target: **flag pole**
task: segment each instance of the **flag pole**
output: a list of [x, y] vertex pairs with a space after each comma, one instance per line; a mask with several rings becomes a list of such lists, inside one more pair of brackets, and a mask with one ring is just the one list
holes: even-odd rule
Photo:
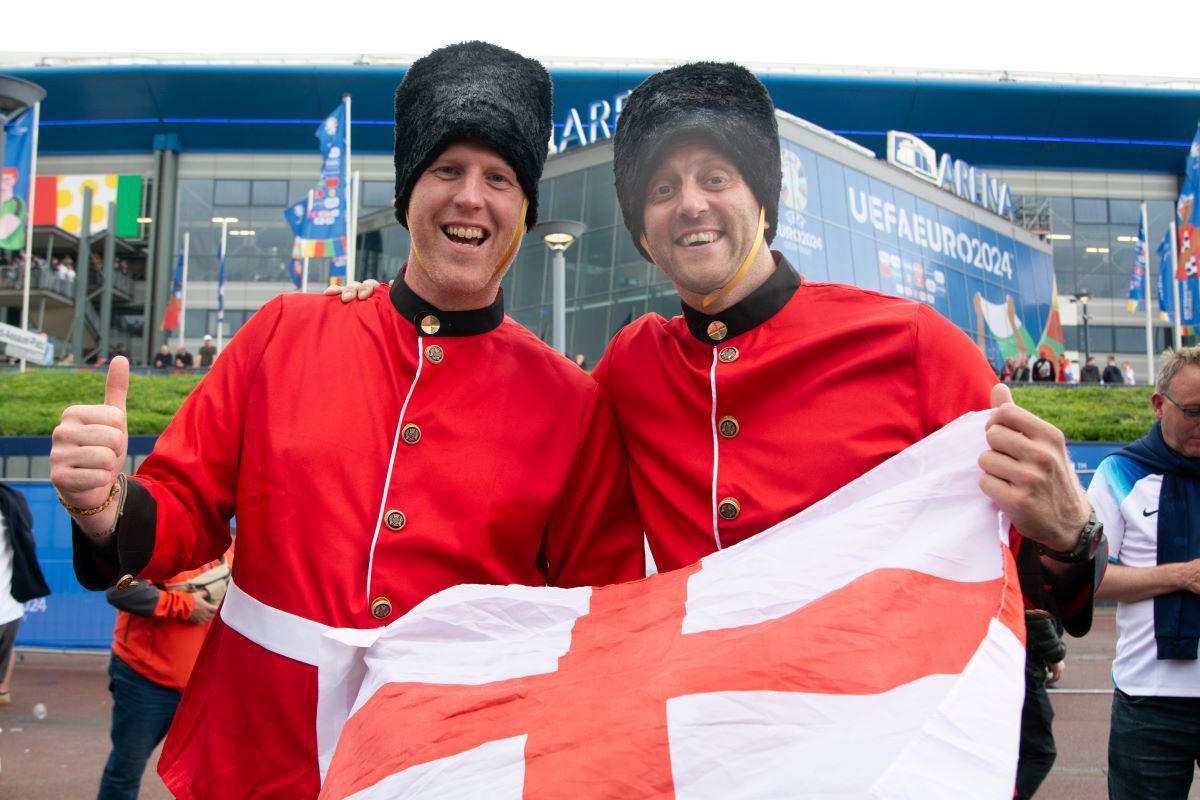
[[1174, 304], [1173, 338], [1174, 348], [1177, 352], [1182, 346], [1181, 324], [1181, 300], [1179, 288], [1179, 282], [1176, 277], [1178, 269], [1178, 234], [1176, 222], [1173, 218], [1170, 223], [1170, 233], [1172, 244], [1171, 250], [1172, 262], [1171, 276]]
[[349, 213], [345, 228], [346, 238], [347, 274], [346, 278], [347, 284], [354, 280], [355, 272], [355, 247], [354, 232], [357, 208], [353, 198], [357, 193], [358, 176], [352, 172], [351, 115], [351, 94], [343, 94], [343, 99], [345, 110], [345, 148], [344, 175], [351, 180], [350, 197], [345, 198], [346, 209]]
[[[301, 237], [302, 273], [300, 291], [306, 294], [308, 285], [309, 263], [309, 257], [305, 252], [304, 239]], [[310, 189], [307, 196], [306, 221], [311, 214], [311, 210], [314, 198], [314, 190]]]
[[218, 288], [217, 339], [218, 354], [223, 351], [223, 329], [224, 301], [223, 297], [224, 287], [224, 269], [226, 260], [227, 238], [228, 218], [223, 218], [221, 224], [220, 258]]
[[[23, 330], [29, 331], [29, 313], [32, 266], [33, 210], [36, 197], [36, 186], [39, 124], [40, 118], [40, 101], [34, 104], [32, 122], [32, 147], [29, 181], [29, 189], [26, 208], [26, 229], [24, 255], [24, 280], [22, 298], [21, 326]], [[20, 362], [20, 372], [26, 371], [26, 359], [22, 358]]]
[[184, 346], [187, 300], [187, 280], [190, 245], [190, 231], [185, 231], [183, 237], [182, 270], [180, 293], [181, 293], [180, 303], [179, 348]]
[[355, 172], [352, 179], [352, 212], [351, 216], [348, 241], [347, 278], [347, 284], [355, 280], [357, 251], [357, 219], [360, 202], [360, 196], [361, 172]]
[[1149, 249], [1149, 229], [1147, 223], [1147, 202], [1141, 201], [1141, 222], [1142, 240], [1139, 244], [1144, 258], [1143, 292], [1145, 316], [1146, 350], [1148, 361], [1148, 376], [1153, 376], [1155, 372], [1153, 350], [1153, 338], [1151, 309], [1152, 301], [1150, 292], [1151, 260]]

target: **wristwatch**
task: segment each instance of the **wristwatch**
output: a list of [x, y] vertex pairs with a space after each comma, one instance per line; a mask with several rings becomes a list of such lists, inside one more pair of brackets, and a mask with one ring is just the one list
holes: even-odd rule
[[1093, 509], [1081, 532], [1079, 539], [1074, 548], [1069, 551], [1058, 551], [1039, 545], [1039, 552], [1055, 560], [1066, 563], [1086, 563], [1095, 558], [1101, 544], [1104, 540], [1103, 525], [1099, 522]]

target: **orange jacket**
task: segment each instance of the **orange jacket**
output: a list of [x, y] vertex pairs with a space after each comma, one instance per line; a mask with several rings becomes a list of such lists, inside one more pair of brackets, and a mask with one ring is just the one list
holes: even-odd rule
[[[142, 676], [153, 682], [179, 692], [184, 690], [209, 627], [209, 623], [197, 624], [188, 621], [195, 607], [195, 598], [191, 592], [164, 589], [160, 586], [184, 583], [219, 563], [215, 561], [198, 568], [179, 573], [160, 585], [146, 582], [120, 592], [111, 588], [107, 594], [109, 601], [119, 609], [114, 631], [113, 652]], [[226, 563], [232, 563], [232, 548], [224, 556]]]

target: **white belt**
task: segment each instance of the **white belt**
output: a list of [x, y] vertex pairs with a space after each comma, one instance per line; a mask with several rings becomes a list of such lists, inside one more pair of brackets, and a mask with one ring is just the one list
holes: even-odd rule
[[319, 662], [320, 639], [331, 627], [264, 604], [243, 591], [231, 580], [219, 612], [226, 625], [265, 649], [272, 652], [315, 667]]
[[318, 748], [318, 765], [323, 781], [339, 735], [356, 697], [348, 693], [346, 687], [359, 685], [365, 668], [361, 655], [382, 632], [383, 628], [359, 629], [335, 628], [267, 605], [245, 593], [231, 580], [219, 612], [226, 625], [265, 649], [282, 656], [319, 668], [316, 729]]

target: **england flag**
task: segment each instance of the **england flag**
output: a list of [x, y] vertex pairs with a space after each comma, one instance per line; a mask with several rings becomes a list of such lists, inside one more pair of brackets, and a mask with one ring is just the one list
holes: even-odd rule
[[436, 594], [385, 629], [329, 632], [322, 643], [318, 729], [324, 798], [682, 798], [1010, 798], [1013, 790], [1023, 692], [1023, 612], [1005, 521], [977, 486], [987, 412], [967, 415], [791, 519], [688, 568], [617, 586], [571, 589], [463, 585]]

